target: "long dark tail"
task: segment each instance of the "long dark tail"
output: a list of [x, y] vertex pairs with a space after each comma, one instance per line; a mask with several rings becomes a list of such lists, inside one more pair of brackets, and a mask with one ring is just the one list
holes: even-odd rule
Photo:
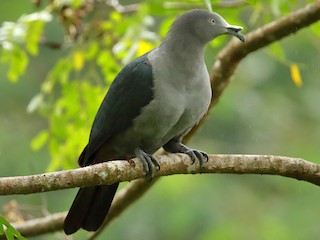
[[118, 187], [119, 183], [114, 183], [116, 184], [88, 187], [84, 188], [80, 188], [64, 222], [64, 230], [67, 235], [69, 235], [75, 232], [80, 228], [90, 231], [96, 231], [102, 224], [109, 210], [116, 191]]

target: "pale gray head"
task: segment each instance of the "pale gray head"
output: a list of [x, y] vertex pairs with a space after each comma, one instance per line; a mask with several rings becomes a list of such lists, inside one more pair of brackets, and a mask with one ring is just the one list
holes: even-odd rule
[[205, 44], [213, 40], [217, 36], [225, 34], [229, 34], [238, 37], [242, 42], [246, 41], [244, 35], [241, 33], [242, 27], [230, 25], [223, 17], [216, 13], [203, 10], [196, 9], [187, 12], [181, 15], [176, 19], [172, 25], [170, 30], [169, 35], [178, 35], [182, 36], [186, 38], [191, 37], [198, 40], [203, 44]]

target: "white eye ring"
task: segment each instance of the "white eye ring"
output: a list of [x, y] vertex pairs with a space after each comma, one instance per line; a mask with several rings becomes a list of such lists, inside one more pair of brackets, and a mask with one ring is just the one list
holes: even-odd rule
[[215, 22], [215, 20], [214, 19], [210, 19], [210, 21], [213, 25]]

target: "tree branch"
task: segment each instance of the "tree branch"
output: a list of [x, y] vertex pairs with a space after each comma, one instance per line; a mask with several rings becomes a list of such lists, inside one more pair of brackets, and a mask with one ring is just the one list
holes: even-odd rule
[[[145, 174], [142, 163], [139, 159], [135, 158], [129, 161], [111, 161], [76, 169], [28, 176], [8, 177], [0, 178], [0, 195], [27, 194], [39, 192], [43, 192], [69, 188], [93, 186], [94, 185], [111, 184], [119, 182], [131, 181], [135, 179], [144, 178]], [[267, 155], [209, 155], [209, 161], [203, 166], [202, 173], [222, 173], [245, 174], [265, 174], [285, 176], [312, 183], [316, 185], [320, 185], [319, 165], [301, 159]], [[155, 177], [179, 174], [192, 174], [201, 173], [198, 163], [191, 165], [191, 160], [186, 154], [166, 154], [156, 157], [161, 166], [161, 170], [155, 172]]]

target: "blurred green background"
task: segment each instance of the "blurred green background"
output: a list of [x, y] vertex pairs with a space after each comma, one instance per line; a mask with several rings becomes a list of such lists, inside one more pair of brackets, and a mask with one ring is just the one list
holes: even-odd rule
[[[263, 176], [202, 174], [195, 175], [163, 177], [151, 190], [110, 225], [98, 239], [223, 239], [291, 239], [320, 239], [319, 221], [320, 217], [320, 188], [307, 183], [275, 176]], [[320, 56], [319, 23], [311, 28], [306, 28], [274, 45], [251, 54], [241, 62], [232, 80], [215, 108], [211, 110], [210, 118], [188, 145], [212, 153], [268, 154], [298, 157], [318, 163], [320, 152], [320, 108]], [[27, 108], [32, 98], [43, 91], [43, 84], [58, 61], [78, 51], [87, 51], [79, 41], [70, 49], [52, 49], [40, 46], [38, 55], [29, 55], [29, 64], [24, 74], [16, 82], [7, 78], [8, 64], [0, 64], [0, 176], [11, 176], [35, 174], [50, 170], [76, 167], [76, 160], [87, 139], [91, 122], [101, 99], [107, 90], [109, 79], [123, 66], [119, 62], [107, 73], [96, 70], [97, 74], [88, 74], [87, 69], [78, 72], [74, 69], [67, 84], [57, 84], [52, 92], [44, 93], [45, 99], [37, 111], [27, 113]], [[284, 3], [280, 1], [251, 1], [253, 5], [246, 4], [242, 7], [213, 9], [222, 14], [229, 22], [244, 26], [247, 32], [303, 6], [312, 1], [288, 1]], [[25, 216], [30, 218], [67, 210], [73, 199], [77, 189], [21, 196], [1, 196], [0, 207], [5, 206], [10, 200], [14, 199]], [[151, 1], [144, 4], [141, 17], [135, 17], [135, 13], [122, 20], [135, 20], [132, 24], [141, 25], [141, 20], [146, 21], [151, 17], [155, 23], [151, 25], [145, 24], [149, 31], [160, 32], [159, 37], [151, 39], [140, 34], [137, 42], [131, 42], [121, 34], [136, 30], [130, 27], [130, 21], [123, 30], [119, 30], [119, 40], [125, 47], [148, 40], [150, 46], [156, 45], [167, 29], [168, 23], [179, 13], [185, 11], [181, 9], [161, 11], [157, 9], [165, 3], [161, 1]], [[55, 116], [56, 106], [64, 96], [63, 91], [76, 83], [82, 82], [89, 81], [88, 92], [97, 93], [97, 99], [89, 99], [92, 105], [90, 110], [76, 111], [70, 118], [63, 118], [59, 131], [64, 131], [60, 136], [52, 129], [60, 115]], [[23, 14], [28, 14], [39, 10], [28, 1], [11, 0], [2, 2], [0, 22], [15, 21]], [[45, 34], [51, 40], [61, 42], [64, 34], [62, 26], [56, 18], [45, 27]], [[231, 39], [226, 36], [209, 45], [206, 52], [206, 61], [210, 70], [217, 52]], [[291, 64], [298, 64], [304, 84], [300, 87], [293, 83], [290, 71]], [[31, 144], [40, 131], [47, 131], [49, 137], [37, 151], [32, 150]], [[61, 232], [29, 239], [68, 239]], [[87, 234], [81, 231], [74, 235], [72, 239], [85, 239]], [[120, 51], [116, 57], [120, 60], [133, 58]], [[84, 115], [85, 126], [73, 119]], [[63, 145], [68, 150], [62, 151], [54, 143]], [[145, 50], [145, 46], [134, 50], [136, 54]], [[93, 68], [98, 70], [101, 65], [96, 64]], [[200, 0], [191, 3], [204, 4]], [[86, 59], [86, 63], [95, 61], [91, 59]], [[47, 5], [45, 1], [40, 9]], [[64, 156], [69, 159], [64, 162]]]

